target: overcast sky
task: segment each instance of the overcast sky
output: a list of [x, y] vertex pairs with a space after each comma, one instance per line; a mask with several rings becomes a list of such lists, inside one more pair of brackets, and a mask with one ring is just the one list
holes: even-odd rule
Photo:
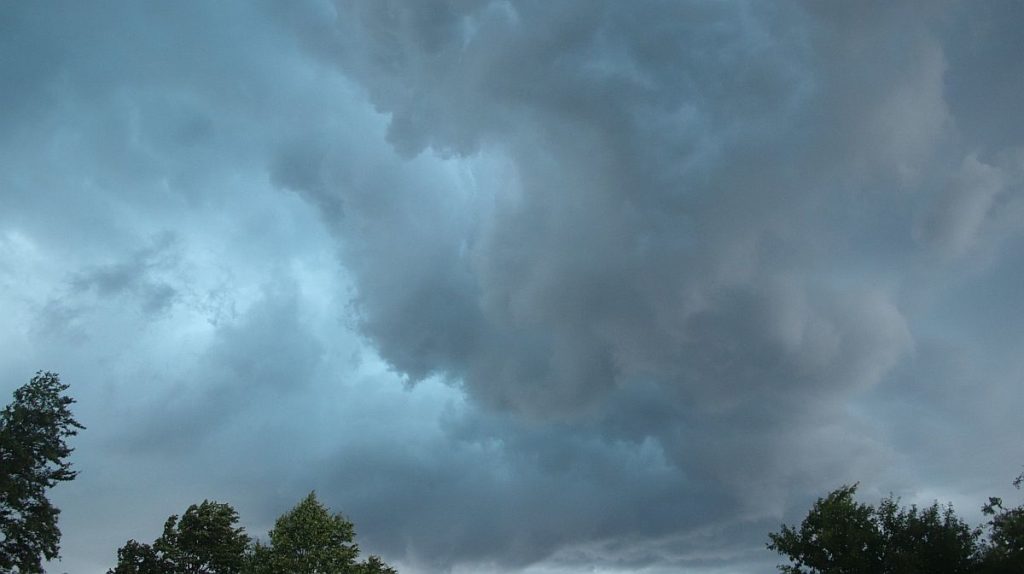
[[259, 536], [310, 490], [355, 521], [361, 546], [410, 573], [766, 573], [781, 559], [763, 548], [769, 531], [799, 519], [816, 496], [857, 480], [868, 503], [893, 492], [908, 502], [952, 501], [972, 521], [989, 494], [1019, 498], [1008, 485], [1024, 463], [1020, 433], [1024, 400], [1024, 4], [1015, 1], [929, 2], [311, 1], [0, 2], [0, 389], [4, 397], [42, 368], [70, 383], [78, 419], [89, 428], [74, 441], [78, 478], [52, 491], [61, 513], [63, 560], [53, 572], [102, 574], [127, 538], [151, 541], [168, 516], [206, 498], [234, 504], [250, 534]]

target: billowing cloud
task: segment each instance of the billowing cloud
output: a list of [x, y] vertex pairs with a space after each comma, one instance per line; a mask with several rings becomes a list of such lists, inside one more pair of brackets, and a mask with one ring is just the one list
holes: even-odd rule
[[[0, 298], [13, 320], [0, 333], [5, 389], [39, 367], [60, 370], [81, 394], [83, 476], [65, 488], [67, 558], [76, 571], [104, 571], [118, 543], [205, 496], [234, 501], [257, 533], [311, 488], [355, 520], [366, 546], [413, 572], [537, 571], [762, 571], [774, 562], [763, 549], [764, 534], [828, 488], [860, 479], [865, 492], [972, 503], [1004, 484], [1024, 456], [1010, 430], [1024, 400], [1019, 378], [1024, 164], [1024, 136], [1016, 110], [1022, 73], [1009, 3], [866, 3], [413, 1], [366, 1], [85, 6], [56, 10], [27, 5], [6, 6], [0, 50], [27, 56], [0, 62], [11, 83], [0, 118]], [[99, 515], [110, 528], [81, 534]]]

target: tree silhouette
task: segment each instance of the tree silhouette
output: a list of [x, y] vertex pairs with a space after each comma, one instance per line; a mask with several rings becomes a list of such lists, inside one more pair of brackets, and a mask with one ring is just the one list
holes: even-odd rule
[[181, 517], [173, 515], [166, 520], [162, 535], [151, 545], [142, 544], [130, 539], [118, 552], [118, 564], [107, 574], [237, 574], [241, 572], [245, 563], [245, 553], [250, 541], [243, 528], [237, 526], [238, 514], [230, 505], [204, 500], [200, 505], [191, 505]]
[[854, 501], [857, 485], [841, 487], [815, 503], [799, 528], [783, 525], [779, 532], [769, 534], [768, 548], [788, 557], [791, 564], [779, 566], [779, 570], [787, 574], [909, 574], [925, 572], [932, 574], [964, 574], [976, 571], [981, 559], [980, 529], [972, 529], [957, 516], [951, 506], [942, 506], [937, 503], [922, 509], [915, 506], [901, 507], [898, 500], [891, 497], [883, 500], [877, 508]]
[[396, 574], [395, 570], [389, 567], [378, 556], [371, 556], [364, 562], [356, 562], [359, 551], [353, 540], [355, 535], [353, 524], [340, 514], [333, 514], [316, 498], [314, 491], [292, 509], [279, 517], [269, 534], [270, 546], [254, 545], [250, 561], [253, 574], [288, 572], [307, 574]]
[[68, 459], [73, 450], [66, 441], [84, 427], [75, 420], [69, 408], [76, 401], [65, 394], [69, 386], [61, 382], [58, 374], [50, 372], [37, 372], [30, 382], [14, 391], [13, 400], [0, 414], [0, 532], [4, 536], [0, 542], [0, 571], [27, 574], [43, 573], [42, 561], [58, 558], [61, 533], [58, 526], [59, 510], [52, 505], [47, 496], [48, 490], [60, 482], [73, 480], [77, 475]]

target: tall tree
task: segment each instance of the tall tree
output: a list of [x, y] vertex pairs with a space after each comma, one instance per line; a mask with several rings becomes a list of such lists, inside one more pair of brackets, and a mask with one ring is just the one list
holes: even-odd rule
[[311, 493], [292, 509], [279, 517], [270, 533], [270, 550], [268, 554], [273, 571], [318, 574], [348, 573], [353, 569], [359, 548], [353, 541], [355, 533], [353, 524], [340, 514], [333, 514], [316, 498], [315, 491]]
[[107, 574], [238, 574], [244, 568], [246, 551], [250, 541], [243, 528], [237, 526], [238, 514], [230, 505], [209, 501], [196, 505], [191, 505], [181, 517], [173, 515], [166, 520], [162, 535], [151, 545], [143, 544], [131, 540], [118, 550], [118, 564]]
[[27, 574], [43, 573], [42, 561], [58, 558], [61, 533], [58, 526], [59, 509], [53, 506], [47, 496], [48, 490], [59, 483], [74, 479], [77, 475], [68, 459], [73, 450], [66, 441], [84, 428], [73, 416], [69, 407], [76, 401], [64, 393], [70, 387], [61, 382], [57, 373], [39, 371], [27, 384], [13, 392], [13, 401], [0, 412], [0, 534], [0, 571]]
[[333, 514], [316, 498], [315, 491], [311, 493], [292, 509], [279, 517], [269, 534], [270, 542], [268, 547], [257, 543], [250, 551], [249, 574], [274, 574], [286, 572], [294, 574], [397, 574], [397, 572], [375, 555], [362, 562], [356, 561], [359, 552], [358, 547], [353, 541], [355, 533], [353, 524], [340, 514]]

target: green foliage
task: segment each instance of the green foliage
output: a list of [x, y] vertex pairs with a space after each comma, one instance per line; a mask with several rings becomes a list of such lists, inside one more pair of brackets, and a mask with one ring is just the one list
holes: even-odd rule
[[131, 540], [118, 550], [118, 563], [107, 574], [398, 574], [377, 556], [370, 556], [365, 562], [357, 562], [358, 548], [353, 541], [355, 534], [353, 525], [340, 514], [333, 514], [311, 494], [278, 519], [269, 534], [270, 545], [256, 541], [251, 544], [243, 529], [235, 526], [239, 516], [229, 505], [206, 501], [190, 507], [182, 517], [172, 516], [166, 522], [163, 533], [151, 546]]
[[[778, 533], [769, 534], [768, 548], [788, 557], [791, 564], [778, 566], [785, 574], [850, 574], [864, 572], [883, 574], [1019, 574], [1024, 571], [1024, 506], [1005, 508], [1001, 499], [992, 497], [982, 510], [990, 519], [985, 528], [971, 528], [956, 515], [952, 507], [935, 504], [925, 508], [903, 507], [894, 498], [883, 499], [877, 508], [854, 501], [855, 485], [840, 488], [815, 503], [799, 528], [783, 525]], [[1024, 478], [1023, 474], [1013, 482], [1019, 489]]]
[[250, 540], [241, 527], [237, 527], [238, 515], [231, 505], [208, 501], [196, 505], [191, 505], [181, 517], [173, 515], [166, 520], [162, 535], [151, 545], [141, 544], [132, 540], [118, 550], [118, 565], [107, 574], [237, 574], [241, 572], [246, 561], [246, 551]]
[[291, 510], [279, 517], [269, 534], [270, 546], [255, 545], [250, 553], [250, 574], [289, 572], [297, 574], [398, 574], [378, 557], [372, 556], [365, 562], [357, 563], [358, 547], [353, 541], [355, 533], [353, 524], [340, 514], [332, 514], [316, 497], [313, 491]]
[[789, 557], [793, 564], [779, 566], [780, 571], [790, 574], [848, 574], [874, 572], [881, 572], [881, 561], [883, 538], [875, 521], [875, 513], [873, 507], [857, 503], [853, 498], [857, 485], [843, 487], [816, 501], [807, 517], [803, 521], [799, 529], [783, 525], [780, 532], [770, 534], [768, 548]]
[[[1006, 509], [1000, 498], [992, 497], [982, 509], [983, 513], [991, 517], [988, 526], [990, 530], [989, 540], [984, 549], [984, 573], [989, 574], [1009, 574], [1024, 571], [1024, 506]], [[1019, 489], [1024, 478], [1024, 474], [1014, 479], [1014, 486]]]
[[134, 540], [129, 540], [123, 547], [118, 550], [118, 562], [116, 567], [108, 572], [108, 574], [163, 574], [169, 570], [158, 555], [151, 545], [140, 543]]
[[154, 543], [154, 548], [163, 554], [165, 560], [171, 563], [176, 571], [203, 574], [234, 574], [241, 571], [244, 553], [249, 543], [249, 538], [241, 527], [236, 527], [239, 515], [230, 505], [207, 501], [197, 505], [190, 506], [177, 524], [174, 515], [167, 520], [162, 536]]
[[355, 565], [354, 569], [352, 570], [353, 574], [398, 574], [396, 570], [385, 563], [383, 561], [379, 556], [371, 555], [366, 561]]
[[263, 544], [257, 540], [247, 550], [244, 561], [243, 570], [243, 574], [277, 574], [272, 565], [272, 557], [269, 546]]
[[13, 392], [14, 401], [0, 412], [0, 532], [4, 536], [0, 543], [0, 571], [27, 574], [43, 573], [42, 559], [51, 560], [59, 555], [60, 531], [57, 524], [59, 512], [47, 499], [47, 491], [60, 482], [69, 481], [77, 476], [68, 459], [73, 450], [66, 441], [84, 427], [73, 418], [69, 407], [76, 401], [65, 394], [69, 386], [62, 383], [56, 373], [38, 371], [31, 381]]
[[926, 508], [920, 509], [913, 505], [908, 508], [901, 508], [896, 500], [889, 498], [882, 501], [876, 511], [876, 519], [885, 541], [882, 554], [884, 571], [900, 574], [911, 574], [920, 572], [937, 573], [966, 573], [975, 571], [979, 550], [978, 540], [981, 533], [980, 529], [973, 529], [956, 516], [952, 506], [941, 506], [935, 503]]
[[980, 530], [972, 529], [957, 517], [952, 507], [935, 504], [922, 510], [913, 505], [905, 509], [893, 498], [884, 499], [877, 508], [854, 501], [856, 485], [843, 487], [818, 500], [798, 529], [784, 524], [779, 532], [770, 534], [768, 548], [788, 557], [792, 564], [779, 566], [780, 571], [789, 574], [853, 574], [858, 573], [901, 574], [927, 573], [936, 574], [957, 574], [975, 572], [978, 563]]

